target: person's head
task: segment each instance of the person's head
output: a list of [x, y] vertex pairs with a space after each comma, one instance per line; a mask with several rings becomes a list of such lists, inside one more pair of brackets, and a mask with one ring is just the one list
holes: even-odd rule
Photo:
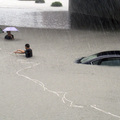
[[30, 45], [29, 44], [25, 44], [25, 49], [29, 49], [30, 47]]
[[11, 32], [9, 31], [6, 32], [9, 34], [11, 34]]

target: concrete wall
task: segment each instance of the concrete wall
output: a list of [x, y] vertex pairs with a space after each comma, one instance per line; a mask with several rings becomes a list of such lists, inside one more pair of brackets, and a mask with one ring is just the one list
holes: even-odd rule
[[88, 15], [96, 16], [100, 17], [111, 18], [120, 20], [120, 0], [70, 0], [70, 13], [78, 13]]
[[84, 26], [91, 27], [95, 26], [99, 27], [110, 26], [114, 27], [112, 26], [118, 27], [120, 25], [119, 21], [120, 23], [120, 0], [70, 0], [69, 4], [69, 8], [71, 21], [71, 26]]

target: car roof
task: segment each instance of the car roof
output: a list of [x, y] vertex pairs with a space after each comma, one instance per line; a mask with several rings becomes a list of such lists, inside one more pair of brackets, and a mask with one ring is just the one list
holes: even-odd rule
[[120, 58], [120, 55], [102, 55], [104, 56], [100, 56], [93, 60], [97, 60], [107, 58]]
[[120, 51], [118, 50], [114, 51], [106, 51], [98, 53], [97, 52], [97, 57], [103, 56], [107, 56], [110, 55], [108, 56], [116, 55], [120, 55]]

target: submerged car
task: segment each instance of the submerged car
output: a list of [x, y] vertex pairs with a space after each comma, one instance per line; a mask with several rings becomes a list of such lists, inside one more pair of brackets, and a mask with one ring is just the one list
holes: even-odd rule
[[114, 51], [106, 51], [95, 54], [87, 57], [82, 57], [82, 58], [77, 60], [76, 62], [80, 64], [96, 65], [100, 65], [111, 66], [120, 66], [120, 51], [118, 50]]

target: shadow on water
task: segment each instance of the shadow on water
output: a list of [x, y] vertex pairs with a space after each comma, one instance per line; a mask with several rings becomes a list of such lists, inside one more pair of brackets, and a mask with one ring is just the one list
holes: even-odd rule
[[95, 30], [100, 31], [120, 31], [120, 21], [114, 20], [116, 19], [103, 18], [92, 16], [85, 15], [81, 14], [73, 13], [75, 14], [70, 14], [70, 23], [71, 29], [76, 29], [87, 30], [91, 30], [95, 31], [93, 30], [97, 31]]

